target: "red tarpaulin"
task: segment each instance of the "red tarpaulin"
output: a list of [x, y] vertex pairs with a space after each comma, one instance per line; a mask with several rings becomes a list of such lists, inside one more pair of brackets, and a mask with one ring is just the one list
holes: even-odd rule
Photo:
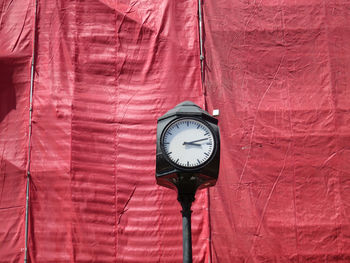
[[350, 262], [350, 165], [350, 76], [350, 1], [228, 1], [206, 0], [205, 4], [206, 58], [206, 99], [210, 108], [219, 108], [221, 112], [219, 120], [222, 136], [222, 167], [218, 185], [210, 191], [210, 214], [213, 262]]
[[[35, 0], [1, 0], [0, 7], [0, 262], [23, 262], [25, 250], [25, 215], [26, 175], [30, 171], [29, 229], [28, 250], [29, 262], [182, 262], [181, 209], [174, 192], [157, 186], [155, 182], [155, 143], [157, 118], [181, 101], [191, 100], [209, 111], [220, 109], [219, 124], [221, 131], [221, 164], [219, 180], [214, 189], [198, 191], [192, 210], [193, 262], [350, 262], [350, 178], [349, 174], [350, 140], [349, 94], [350, 72], [350, 1], [203, 1], [204, 33], [204, 85], [201, 84], [197, 2], [181, 0], [123, 1], [100, 0], [74, 1], [38, 1], [37, 16], [35, 21]], [[30, 118], [31, 66], [34, 47], [33, 114]]]

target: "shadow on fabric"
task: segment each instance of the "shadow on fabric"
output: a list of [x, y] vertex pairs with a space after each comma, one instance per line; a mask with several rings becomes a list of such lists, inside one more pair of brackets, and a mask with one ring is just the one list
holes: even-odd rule
[[13, 72], [14, 70], [13, 65], [11, 65], [10, 61], [2, 60], [0, 58], [0, 122], [3, 122], [2, 121], [11, 110], [16, 109], [16, 94], [13, 82]]

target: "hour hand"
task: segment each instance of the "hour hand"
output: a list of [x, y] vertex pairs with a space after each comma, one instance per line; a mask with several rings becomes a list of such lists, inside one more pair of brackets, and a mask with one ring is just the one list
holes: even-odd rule
[[197, 146], [201, 146], [201, 144], [199, 144], [192, 142], [184, 142], [183, 145], [190, 145]]

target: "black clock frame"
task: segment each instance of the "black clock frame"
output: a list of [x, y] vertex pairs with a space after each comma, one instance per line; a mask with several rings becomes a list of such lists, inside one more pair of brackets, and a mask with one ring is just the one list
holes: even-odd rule
[[[218, 125], [218, 120], [213, 117], [207, 112], [202, 109], [197, 105], [190, 101], [186, 101], [181, 103], [169, 111], [158, 119], [157, 128], [157, 138], [156, 161], [156, 176], [157, 184], [175, 190], [179, 190], [179, 184], [181, 184], [189, 178], [196, 178], [196, 187], [200, 189], [215, 185], [218, 177], [220, 160], [220, 134]], [[201, 122], [212, 131], [215, 142], [214, 148], [215, 146], [214, 152], [210, 158], [204, 163], [199, 166], [190, 168], [179, 166], [169, 159], [164, 150], [164, 145], [162, 145], [165, 130], [174, 122], [185, 118], [190, 119], [194, 119]]]
[[[188, 116], [184, 117], [180, 117], [173, 120], [166, 125], [163, 130], [161, 134], [160, 141], [160, 147], [165, 159], [171, 164], [178, 169], [184, 172], [194, 172], [201, 169], [202, 168], [212, 161], [216, 154], [219, 142], [214, 130], [210, 124], [204, 120], [197, 117], [198, 116], [193, 117]], [[168, 155], [165, 150], [164, 141], [164, 137], [166, 132], [171, 125], [182, 120], [188, 120], [194, 120], [200, 122], [210, 130], [213, 136], [214, 143], [214, 147], [213, 151], [211, 155], [206, 161], [201, 164], [197, 166], [192, 167], [188, 167], [179, 165], [173, 161], [168, 157]]]

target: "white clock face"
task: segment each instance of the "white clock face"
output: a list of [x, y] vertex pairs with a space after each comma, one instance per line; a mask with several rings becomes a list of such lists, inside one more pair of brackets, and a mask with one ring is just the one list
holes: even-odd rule
[[180, 166], [187, 168], [194, 168], [200, 166], [210, 158], [214, 151], [215, 142], [214, 137], [210, 129], [204, 123], [193, 119], [185, 118], [174, 122], [163, 132], [163, 148], [166, 154], [171, 161]]

